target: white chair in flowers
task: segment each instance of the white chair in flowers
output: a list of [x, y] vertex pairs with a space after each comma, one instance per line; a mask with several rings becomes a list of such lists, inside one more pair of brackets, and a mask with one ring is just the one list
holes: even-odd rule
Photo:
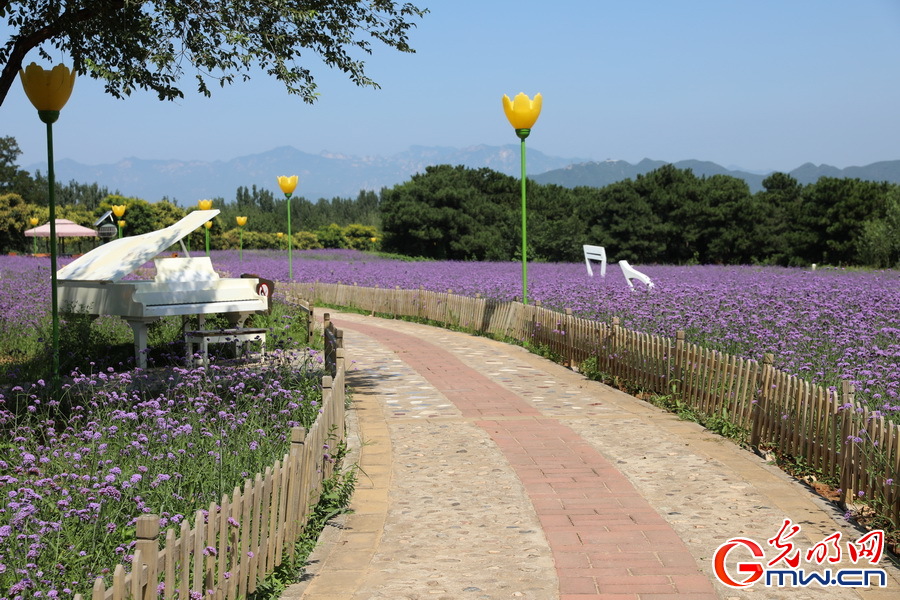
[[646, 285], [648, 290], [653, 288], [654, 284], [648, 276], [631, 267], [629, 263], [625, 260], [620, 260], [618, 263], [629, 286], [634, 291], [635, 289], [631, 279], [637, 279]]
[[601, 265], [600, 272], [601, 277], [605, 277], [607, 262], [605, 248], [600, 246], [587, 245], [583, 245], [584, 256], [588, 274], [593, 278], [593, 272], [591, 262], [593, 260], [600, 261]]

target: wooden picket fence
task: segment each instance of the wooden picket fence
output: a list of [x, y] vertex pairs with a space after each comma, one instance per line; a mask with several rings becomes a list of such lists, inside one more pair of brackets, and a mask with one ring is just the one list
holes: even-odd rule
[[740, 358], [685, 342], [683, 331], [670, 338], [627, 330], [614, 319], [611, 325], [573, 316], [571, 309], [561, 312], [534, 305], [454, 295], [451, 290], [440, 292], [362, 287], [342, 284], [304, 283], [289, 285], [292, 293], [319, 304], [348, 307], [390, 317], [413, 317], [452, 327], [547, 348], [575, 369], [585, 360], [594, 359], [598, 370], [609, 378], [651, 395], [669, 395], [703, 417], [719, 419], [747, 433], [750, 445], [756, 450], [778, 452], [839, 481], [844, 505], [862, 496], [897, 528], [900, 523], [900, 431], [897, 424], [855, 402], [852, 386], [844, 385], [840, 391], [818, 386], [773, 368], [774, 356], [766, 355], [760, 361]]
[[[308, 431], [300, 427], [290, 429], [290, 450], [283, 458], [234, 489], [231, 496], [223, 495], [219, 502], [195, 513], [192, 527], [185, 519], [179, 529], [169, 527], [164, 534], [164, 542], [160, 544], [159, 516], [150, 514], [138, 518], [136, 528], [136, 547], [128, 569], [122, 563], [116, 567], [109, 588], [102, 577], [95, 579], [91, 600], [164, 600], [207, 598], [220, 600], [244, 598], [255, 590], [258, 582], [282, 563], [285, 555], [294, 556], [296, 539], [318, 501], [323, 481], [333, 474], [334, 465], [329, 453], [344, 440], [345, 378], [344, 349], [330, 346], [326, 335], [326, 354], [331, 357], [330, 374], [322, 378], [322, 412]], [[331, 325], [332, 339], [340, 339], [340, 332]], [[81, 594], [75, 594], [75, 600], [82, 600]]]

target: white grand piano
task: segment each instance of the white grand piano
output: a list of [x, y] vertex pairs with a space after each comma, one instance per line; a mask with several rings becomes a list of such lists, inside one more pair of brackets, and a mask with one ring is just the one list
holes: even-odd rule
[[[175, 315], [200, 315], [225, 313], [233, 326], [241, 324], [251, 314], [268, 310], [267, 288], [261, 290], [257, 278], [219, 278], [207, 256], [193, 258], [187, 257], [155, 258], [161, 253], [216, 216], [220, 210], [193, 211], [175, 224], [160, 230], [110, 241], [80, 257], [57, 271], [58, 304], [61, 310], [94, 315], [117, 315], [127, 321], [134, 331], [136, 364], [146, 369], [147, 325], [160, 317]], [[154, 280], [122, 280], [151, 260], [155, 261], [156, 273]]]

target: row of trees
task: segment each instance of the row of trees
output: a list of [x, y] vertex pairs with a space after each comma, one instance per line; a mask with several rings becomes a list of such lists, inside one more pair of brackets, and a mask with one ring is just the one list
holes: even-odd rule
[[[288, 241], [286, 231], [286, 207], [283, 200], [280, 207], [284, 212], [258, 214], [258, 224], [250, 215], [247, 222], [242, 231], [237, 225], [238, 212], [232, 204], [225, 204], [217, 198], [213, 208], [221, 208], [223, 212], [213, 220], [210, 230], [210, 249], [235, 249], [241, 246], [246, 249], [286, 248]], [[196, 207], [185, 209], [165, 200], [150, 204], [144, 200], [110, 194], [98, 203], [96, 209], [92, 211], [81, 205], [62, 205], [57, 208], [57, 218], [67, 219], [89, 227], [114, 205], [126, 205], [124, 235], [136, 235], [165, 227], [174, 223]], [[362, 250], [377, 250], [380, 245], [380, 234], [375, 226], [356, 223], [341, 225], [333, 222], [310, 230], [307, 226], [313, 222], [322, 223], [322, 217], [314, 211], [317, 206], [302, 200], [292, 202], [292, 223], [302, 223], [300, 215], [305, 212], [317, 214], [317, 219], [308, 221], [302, 230], [295, 226], [292, 232], [292, 246], [297, 249], [334, 248], [348, 248]], [[42, 224], [49, 219], [49, 208], [26, 203], [17, 193], [0, 193], [0, 252], [32, 252], [33, 240], [26, 238], [23, 232], [31, 227], [30, 218], [35, 217]], [[191, 248], [204, 248], [206, 233], [202, 227], [190, 235], [186, 241]], [[280, 232], [268, 226], [281, 224]], [[85, 246], [82, 242], [78, 247], [82, 252]], [[44, 251], [43, 242], [39, 251]]]
[[[370, 191], [363, 191], [354, 199], [320, 199], [314, 203], [302, 197], [293, 197], [290, 204], [293, 235], [293, 247], [301, 249], [314, 248], [333, 248], [376, 249], [379, 241], [379, 195]], [[221, 211], [211, 227], [210, 247], [216, 249], [238, 248], [242, 237], [235, 218], [242, 215], [248, 218], [243, 234], [243, 248], [286, 248], [287, 201], [283, 196], [275, 196], [270, 190], [242, 187], [238, 188], [233, 202], [218, 198], [213, 199], [213, 207]], [[32, 250], [32, 241], [23, 236], [33, 217], [43, 224], [49, 219], [48, 180], [39, 173], [33, 175], [15, 166], [20, 151], [13, 137], [0, 137], [0, 252], [26, 252]], [[57, 217], [90, 227], [114, 205], [126, 205], [125, 235], [136, 235], [162, 228], [175, 222], [196, 207], [182, 208], [165, 198], [153, 203], [111, 192], [105, 187], [72, 181], [56, 185]], [[205, 231], [193, 232], [188, 241], [193, 248], [205, 246]]]
[[[551, 261], [581, 261], [583, 244], [603, 245], [610, 257], [642, 263], [687, 264], [691, 263], [807, 265], [813, 263], [888, 267], [900, 264], [900, 185], [824, 177], [814, 184], [802, 185], [785, 173], [774, 173], [763, 181], [764, 190], [752, 195], [745, 181], [729, 176], [696, 177], [692, 172], [667, 165], [647, 174], [600, 188], [528, 184], [527, 213], [529, 259]], [[521, 241], [520, 180], [486, 169], [436, 166], [381, 194], [381, 213], [385, 251], [441, 259], [478, 260], [507, 260], [519, 257]]]
[[[743, 180], [728, 176], [696, 177], [692, 172], [667, 165], [647, 174], [600, 188], [528, 184], [528, 231], [529, 259], [547, 261], [580, 261], [583, 244], [604, 245], [610, 257], [640, 263], [686, 264], [691, 263], [807, 265], [813, 263], [888, 267], [900, 264], [900, 185], [826, 177], [804, 186], [785, 173], [774, 173], [763, 181], [764, 190], [753, 194]], [[405, 183], [377, 192], [363, 191], [356, 198], [309, 201], [299, 196], [290, 202], [295, 247], [378, 249], [415, 257], [462, 260], [518, 260], [521, 241], [520, 180], [491, 170], [442, 165], [428, 168]], [[214, 222], [211, 241], [213, 248], [235, 248], [240, 238], [236, 216], [249, 217], [244, 232], [244, 248], [284, 247], [287, 209], [285, 198], [254, 187], [238, 187], [234, 200], [214, 199], [212, 204], [222, 212]], [[46, 180], [18, 170], [14, 163], [19, 151], [12, 138], [0, 138], [0, 251], [27, 251], [31, 243], [22, 235], [32, 215], [46, 222]], [[172, 224], [186, 212], [166, 199], [153, 203], [120, 195], [93, 184], [71, 183], [59, 186], [60, 216], [88, 226], [114, 204], [126, 204], [126, 233], [139, 234]], [[204, 231], [192, 235], [190, 244], [203, 244]]]

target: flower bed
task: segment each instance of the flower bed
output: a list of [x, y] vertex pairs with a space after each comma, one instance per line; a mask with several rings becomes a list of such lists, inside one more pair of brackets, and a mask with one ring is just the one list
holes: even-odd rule
[[0, 428], [5, 432], [0, 445], [0, 492], [5, 500], [0, 509], [0, 589], [2, 598], [51, 596], [80, 592], [88, 596], [95, 577], [109, 575], [112, 567], [131, 558], [135, 522], [138, 515], [150, 512], [161, 515], [161, 526], [175, 525], [282, 457], [287, 451], [291, 426], [309, 427], [318, 415], [321, 398], [319, 353], [309, 353], [301, 366], [294, 357], [283, 356], [274, 363], [250, 367], [213, 365], [208, 369], [174, 369], [155, 381], [146, 372], [137, 379], [129, 372], [78, 373], [65, 385], [61, 396], [53, 397], [43, 382], [14, 388], [0, 398]]

